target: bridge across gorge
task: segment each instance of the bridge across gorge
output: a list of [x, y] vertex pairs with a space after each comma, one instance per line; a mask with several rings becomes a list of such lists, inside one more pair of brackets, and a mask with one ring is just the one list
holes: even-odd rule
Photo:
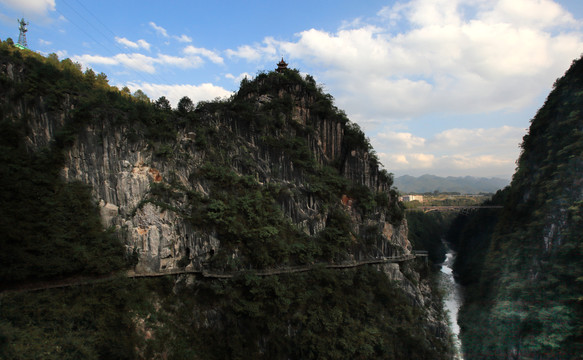
[[421, 206], [413, 208], [406, 209], [406, 211], [422, 211], [426, 213], [433, 211], [454, 211], [463, 213], [467, 213], [478, 210], [483, 209], [502, 209], [504, 206], [494, 205], [454, 205], [450, 206]]
[[116, 273], [88, 276], [75, 276], [61, 279], [41, 281], [0, 288], [0, 296], [4, 293], [14, 293], [67, 287], [94, 284], [112, 280], [119, 277], [136, 278], [147, 278], [186, 274], [199, 274], [205, 278], [224, 279], [232, 278], [238, 275], [246, 273], [258, 276], [271, 276], [312, 271], [319, 268], [332, 269], [345, 269], [358, 267], [372, 264], [395, 263], [412, 260], [418, 257], [427, 257], [427, 251], [414, 251], [413, 253], [396, 256], [365, 260], [341, 264], [319, 263], [307, 265], [258, 270], [244, 270], [229, 272], [210, 272], [206, 270], [190, 269], [175, 269], [164, 271], [145, 273], [137, 273], [132, 270], [122, 273]]

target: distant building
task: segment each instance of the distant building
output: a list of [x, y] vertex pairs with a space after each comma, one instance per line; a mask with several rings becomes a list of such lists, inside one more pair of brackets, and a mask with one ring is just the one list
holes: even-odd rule
[[405, 202], [418, 201], [421, 203], [423, 203], [423, 195], [404, 195], [399, 198], [400, 201]]
[[281, 60], [277, 65], [278, 66], [276, 70], [278, 73], [282, 73], [283, 72], [287, 69], [287, 65], [289, 65], [283, 60], [283, 56]]

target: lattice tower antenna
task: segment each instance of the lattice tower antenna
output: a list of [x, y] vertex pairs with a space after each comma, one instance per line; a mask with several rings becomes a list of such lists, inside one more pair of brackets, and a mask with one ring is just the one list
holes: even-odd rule
[[28, 31], [26, 27], [30, 24], [27, 22], [25, 22], [24, 18], [18, 20], [20, 25], [19, 28], [20, 32], [19, 36], [18, 43], [19, 44], [25, 47], [27, 47], [26, 33]]

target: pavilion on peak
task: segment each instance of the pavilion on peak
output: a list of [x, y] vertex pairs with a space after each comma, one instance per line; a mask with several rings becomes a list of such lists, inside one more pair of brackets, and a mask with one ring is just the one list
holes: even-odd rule
[[289, 65], [283, 60], [283, 56], [280, 62], [276, 65], [278, 66], [276, 70], [278, 73], [282, 73], [283, 72], [287, 69], [287, 65]]

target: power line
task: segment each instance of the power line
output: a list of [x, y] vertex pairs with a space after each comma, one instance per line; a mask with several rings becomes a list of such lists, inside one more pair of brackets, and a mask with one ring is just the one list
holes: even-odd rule
[[[55, 7], [55, 10], [68, 21], [74, 25], [105, 50], [114, 57], [117, 55], [112, 50], [97, 39], [83, 27], [76, 22], [66, 16]], [[137, 79], [144, 82], [144, 76], [149, 77], [153, 84], [157, 82], [162, 84], [167, 83], [159, 75], [146, 72], [139, 72], [133, 67], [125, 65], [127, 69], [136, 75]], [[102, 31], [68, 3], [63, 0], [61, 2], [68, 6], [79, 18], [98, 32], [102, 37], [108, 41], [111, 39]], [[112, 34], [114, 38], [116, 37], [115, 33], [110, 29], [95, 15], [84, 6], [82, 5], [84, 9], [94, 17], [104, 28]], [[120, 54], [126, 54], [126, 51], [120, 47], [114, 42], [114, 46], [119, 50]], [[136, 64], [133, 59], [129, 59]]]
[[82, 2], [78, 1], [77, 0], [77, 4], [78, 4], [85, 9], [86, 13], [87, 12], [103, 26], [106, 30], [110, 32], [110, 34], [114, 36], [115, 37], [116, 35], [109, 27], [102, 22], [101, 21], [97, 16], [84, 5], [83, 4]]

